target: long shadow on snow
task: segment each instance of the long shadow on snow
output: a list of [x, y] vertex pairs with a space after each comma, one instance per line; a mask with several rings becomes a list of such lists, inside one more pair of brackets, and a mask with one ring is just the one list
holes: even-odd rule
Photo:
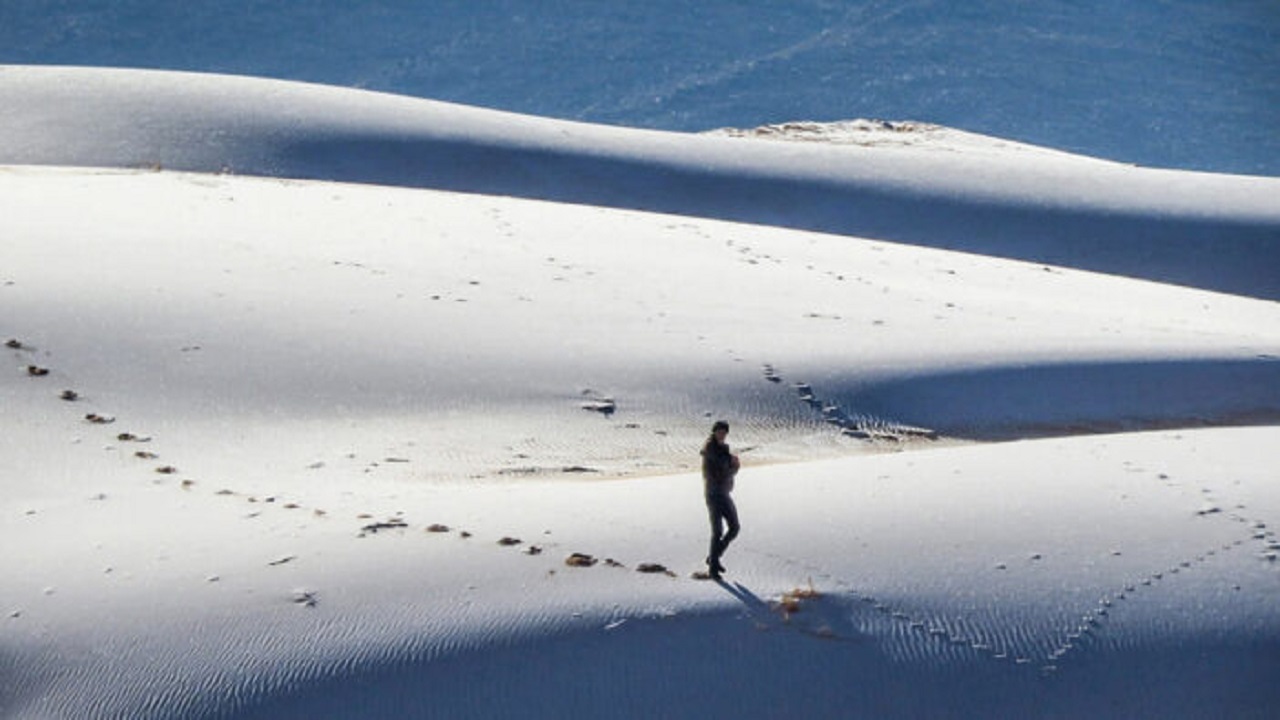
[[545, 149], [450, 140], [381, 138], [360, 135], [297, 143], [281, 148], [270, 174], [449, 190], [679, 214], [852, 235], [1072, 267], [1268, 299], [1280, 299], [1280, 226], [1269, 222], [1118, 212], [1095, 208], [1038, 207], [888, 187], [867, 179], [840, 181], [780, 169], [776, 174], [760, 168], [725, 171], [698, 165], [596, 154], [557, 147]]
[[[775, 627], [762, 630], [732, 614], [718, 614], [632, 621], [613, 631], [585, 630], [531, 640], [497, 641], [476, 651], [435, 658], [407, 658], [364, 669], [343, 666], [276, 693], [236, 693], [240, 706], [209, 715], [234, 718], [461, 717], [512, 718], [610, 717], [615, 718], [704, 718], [853, 717], [904, 718], [1043, 717], [1048, 707], [1062, 717], [1266, 718], [1280, 696], [1272, 679], [1280, 668], [1277, 637], [1270, 634], [1177, 634], [1169, 641], [1136, 641], [1125, 648], [1096, 651], [1049, 679], [1035, 671], [967, 652], [956, 652], [927, 638], [878, 631], [849, 642], [835, 642]], [[904, 660], [901, 645], [920, 646]], [[854, 607], [855, 615], [875, 612]]]
[[1280, 420], [1280, 358], [1263, 356], [1254, 361], [1207, 360], [1064, 363], [997, 367], [959, 372], [945, 372], [875, 382], [834, 375], [813, 380], [814, 388], [847, 411], [923, 426], [950, 436], [987, 440], [1078, 432], [1103, 432], [1149, 428], [1224, 425], [1269, 424]]

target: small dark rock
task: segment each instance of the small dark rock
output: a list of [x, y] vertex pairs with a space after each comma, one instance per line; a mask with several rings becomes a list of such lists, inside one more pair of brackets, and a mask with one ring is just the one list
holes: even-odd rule
[[593, 567], [597, 562], [595, 558], [589, 555], [581, 553], [573, 553], [565, 559], [565, 564], [572, 567]]

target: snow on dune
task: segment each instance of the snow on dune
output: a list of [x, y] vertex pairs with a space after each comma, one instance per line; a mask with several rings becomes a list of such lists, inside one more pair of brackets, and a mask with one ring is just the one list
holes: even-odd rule
[[1271, 268], [1280, 262], [1280, 180], [1142, 169], [1064, 156], [1023, 163], [1020, 154], [956, 153], [954, 144], [829, 149], [800, 143], [758, 143], [543, 120], [389, 95], [274, 81], [155, 72], [9, 66], [0, 69], [0, 162], [168, 168], [401, 185], [534, 198], [772, 224], [980, 252], [1270, 298], [1280, 297], [1280, 280]]
[[[556, 122], [331, 88], [209, 76], [8, 67], [0, 71], [0, 276], [0, 336], [10, 369], [0, 375], [0, 535], [13, 550], [0, 556], [0, 715], [20, 717], [559, 716], [1263, 716], [1274, 704], [1280, 625], [1275, 602], [1280, 494], [1272, 476], [1280, 401], [1280, 309], [1274, 301], [1092, 273], [1091, 267], [1274, 298], [1275, 181], [1144, 170], [938, 131], [919, 142], [834, 145], [650, 133]], [[712, 418], [729, 417], [745, 465], [737, 493], [745, 527], [725, 585], [689, 579], [706, 552], [696, 448]], [[991, 256], [1038, 257], [1048, 247], [1061, 266]], [[592, 567], [566, 566], [570, 552], [592, 555]]]
[[[1091, 428], [1267, 420], [1280, 405], [1280, 313], [1275, 304], [959, 254], [742, 225], [438, 192], [142, 172], [82, 172], [25, 168], [0, 173], [11, 228], [8, 301], [16, 333], [35, 347], [75, 354], [78, 368], [58, 368], [72, 379], [146, 403], [150, 421], [215, 419], [226, 412], [254, 417], [266, 396], [274, 409], [262, 422], [278, 426], [281, 415], [344, 428], [351, 417], [395, 417], [409, 424], [402, 443], [424, 433], [428, 447], [393, 454], [450, 453], [461, 466], [434, 465], [460, 477], [580, 465], [629, 474], [683, 469], [709, 415], [731, 415], [759, 431], [757, 455], [774, 460], [802, 456], [811, 435], [904, 426], [965, 438], [1029, 433], [1038, 428]], [[495, 417], [522, 441], [459, 454], [474, 421]], [[598, 442], [601, 416], [582, 407], [606, 398], [615, 402], [616, 437]], [[124, 363], [97, 349], [121, 345]], [[414, 427], [433, 411], [448, 410], [425, 428]], [[370, 443], [389, 432], [378, 425]]]

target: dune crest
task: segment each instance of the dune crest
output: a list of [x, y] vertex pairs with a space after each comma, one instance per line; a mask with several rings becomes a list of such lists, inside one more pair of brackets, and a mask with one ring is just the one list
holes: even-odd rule
[[[1280, 487], [1273, 481], [1280, 411], [1280, 306], [1269, 295], [1276, 288], [1274, 180], [1168, 173], [1031, 150], [969, 150], [945, 133], [928, 147], [859, 147], [666, 134], [562, 123], [319, 86], [165, 73], [3, 67], [1, 76], [0, 276], [0, 538], [0, 715], [17, 718], [226, 716], [755, 717], [1127, 715], [1262, 717], [1278, 704]], [[726, 557], [726, 582], [701, 581], [708, 531], [696, 450], [717, 418], [731, 420], [743, 532]], [[1093, 267], [1240, 292], [1235, 295], [1080, 270]]]
[[819, 147], [798, 143], [749, 143], [732, 138], [633, 130], [535, 118], [392, 95], [271, 80], [155, 71], [0, 66], [0, 163], [160, 168], [381, 184], [529, 198], [767, 224], [989, 254], [1279, 300], [1280, 280], [1270, 268], [1280, 263], [1280, 179], [1167, 171], [1106, 164], [1059, 153], [1028, 163], [1014, 145], [1000, 153], [973, 150], [976, 143], [948, 141], [955, 152], [937, 152], [938, 146]]

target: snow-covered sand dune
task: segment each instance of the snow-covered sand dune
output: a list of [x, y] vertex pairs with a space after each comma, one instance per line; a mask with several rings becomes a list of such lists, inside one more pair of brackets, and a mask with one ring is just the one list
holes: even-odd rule
[[[7, 717], [408, 716], [460, 717], [1103, 716], [1265, 717], [1279, 700], [1279, 486], [1274, 479], [1280, 392], [1280, 307], [1271, 301], [859, 237], [727, 222], [725, 217], [802, 225], [727, 187], [790, 188], [793, 197], [894, 197], [878, 220], [922, 233], [954, 202], [991, 221], [991, 247], [970, 227], [971, 247], [1002, 255], [1001, 222], [1019, 212], [1048, 226], [1067, 216], [1131, 261], [1181, 236], [1171, 264], [1248, 295], [1275, 286], [1273, 180], [1152, 172], [933, 129], [907, 140], [890, 132], [865, 148], [659, 134], [567, 124], [314, 86], [154, 72], [0, 69], [1, 162], [0, 175], [0, 341], [10, 369], [0, 375], [0, 578], [0, 714]], [[729, 417], [745, 465], [737, 493], [745, 527], [725, 585], [689, 579], [706, 552], [696, 448], [713, 417]], [[1204, 223], [1240, 229], [1249, 253], [1224, 252]], [[1092, 247], [1062, 235], [1063, 265], [1089, 267]], [[264, 174], [267, 178], [120, 168], [127, 164]], [[1170, 230], [1128, 243], [1126, 218]], [[589, 206], [593, 202], [674, 210], [684, 216]], [[1232, 256], [1235, 266], [1194, 267], [1199, 256]], [[567, 567], [569, 553], [591, 554], [594, 567]]]
[[839, 151], [806, 143], [755, 143], [546, 120], [376, 93], [256, 79], [102, 69], [0, 67], [0, 162], [174, 169], [387, 184], [533, 198], [771, 224], [993, 254], [1275, 299], [1280, 295], [1280, 181], [1273, 178], [1237, 177], [1137, 168], [995, 142], [951, 131], [929, 131], [917, 142], [883, 142], [912, 130], [854, 130], [866, 144], [842, 144]]

